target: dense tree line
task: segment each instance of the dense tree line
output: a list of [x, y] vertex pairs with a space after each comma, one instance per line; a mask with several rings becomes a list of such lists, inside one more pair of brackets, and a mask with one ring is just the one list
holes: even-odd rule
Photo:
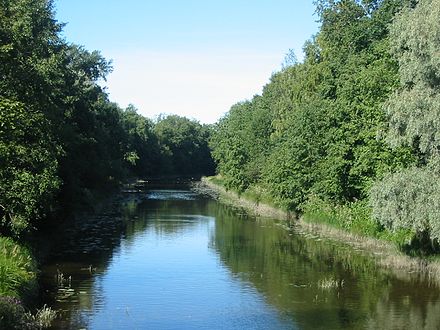
[[219, 173], [228, 187], [242, 192], [257, 187], [272, 197], [279, 206], [300, 212], [318, 200], [317, 205], [347, 206], [355, 208], [361, 204], [376, 222], [378, 230], [409, 230], [415, 235], [428, 236], [432, 241], [440, 238], [440, 217], [436, 206], [440, 198], [438, 183], [439, 146], [438, 130], [440, 73], [439, 50], [439, 26], [440, 0], [405, 1], [399, 0], [318, 0], [316, 4], [321, 26], [319, 32], [304, 45], [305, 59], [301, 62], [291, 61], [272, 76], [261, 95], [234, 105], [226, 116], [219, 121], [211, 142]]
[[176, 116], [163, 117], [154, 122], [138, 114], [133, 106], [123, 109], [110, 101], [106, 92], [99, 84], [111, 71], [111, 64], [96, 51], [90, 52], [80, 46], [69, 43], [60, 36], [62, 25], [54, 19], [53, 3], [49, 0], [17, 0], [13, 1], [0, 1], [0, 217], [1, 221], [0, 234], [18, 234], [38, 224], [38, 220], [87, 200], [94, 191], [114, 186], [130, 176], [141, 177], [166, 174], [178, 174], [212, 173], [213, 167], [207, 144], [210, 128], [195, 121]]

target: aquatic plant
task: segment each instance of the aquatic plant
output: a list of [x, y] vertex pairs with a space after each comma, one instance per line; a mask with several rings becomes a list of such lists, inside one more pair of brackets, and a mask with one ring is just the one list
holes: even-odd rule
[[25, 309], [25, 308], [20, 300], [14, 297], [4, 296], [0, 296], [0, 329], [22, 330], [27, 329], [31, 330], [38, 329], [42, 329], [50, 327], [57, 314], [54, 310], [46, 306], [44, 306], [33, 314]]
[[53, 310], [45, 305], [40, 309], [36, 311], [38, 312], [34, 315], [32, 317], [34, 321], [35, 326], [39, 328], [46, 328], [50, 327], [53, 321], [56, 317], [57, 315], [56, 311]]
[[70, 288], [71, 286], [72, 277], [71, 276], [67, 277], [58, 269], [57, 268], [57, 273], [55, 276], [55, 280], [57, 284], [58, 287], [62, 287], [61, 288], [66, 286]]
[[337, 289], [342, 288], [344, 285], [344, 280], [339, 280], [332, 278], [325, 278], [327, 279], [323, 279], [318, 282], [318, 287], [324, 290]]

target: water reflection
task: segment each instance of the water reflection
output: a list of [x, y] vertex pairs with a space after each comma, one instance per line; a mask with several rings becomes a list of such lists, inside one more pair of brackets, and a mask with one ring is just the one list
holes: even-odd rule
[[221, 260], [233, 273], [244, 281], [249, 281], [266, 299], [273, 306], [296, 321], [301, 329], [358, 329], [362, 328], [381, 329], [440, 329], [440, 298], [438, 289], [430, 283], [422, 280], [410, 280], [403, 274], [393, 274], [377, 267], [373, 260], [356, 252], [344, 245], [324, 240], [318, 237], [299, 235], [279, 228], [273, 221], [254, 220], [231, 221], [228, 216], [217, 216], [215, 235], [211, 236], [212, 244], [218, 250]]
[[[276, 221], [251, 219], [231, 208], [208, 199], [202, 198], [187, 190], [171, 189], [162, 190], [158, 189], [135, 193], [128, 193], [116, 200], [102, 214], [79, 221], [61, 233], [53, 235], [54, 248], [50, 260], [43, 269], [42, 283], [47, 291], [46, 301], [64, 313], [55, 327], [61, 329], [192, 329], [208, 328], [241, 329], [356, 329], [360, 328], [383, 329], [402, 329], [406, 328], [437, 329], [440, 324], [440, 290], [421, 279], [415, 279], [404, 274], [397, 275], [378, 268], [371, 259], [343, 245], [310, 235], [299, 234], [281, 227]], [[59, 282], [59, 274], [63, 275], [63, 281]]]

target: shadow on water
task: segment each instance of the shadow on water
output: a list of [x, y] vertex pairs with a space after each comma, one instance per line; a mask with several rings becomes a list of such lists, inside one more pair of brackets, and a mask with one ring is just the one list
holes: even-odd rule
[[[284, 224], [272, 220], [252, 219], [239, 211], [193, 193], [184, 186], [180, 188], [151, 186], [126, 193], [113, 201], [106, 211], [94, 216], [85, 217], [62, 231], [51, 235], [53, 248], [41, 276], [45, 302], [59, 310], [62, 316], [54, 327], [61, 329], [106, 329], [110, 321], [114, 329], [127, 327], [134, 328], [244, 328], [356, 329], [360, 328], [383, 329], [402, 329], [406, 328], [435, 329], [440, 325], [440, 295], [437, 287], [410, 274], [394, 274], [377, 267], [372, 259], [344, 245], [284, 228]], [[124, 317], [130, 321], [120, 321]]]

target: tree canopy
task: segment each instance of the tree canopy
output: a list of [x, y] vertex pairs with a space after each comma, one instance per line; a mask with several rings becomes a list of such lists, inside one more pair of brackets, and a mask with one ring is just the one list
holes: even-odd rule
[[[195, 121], [175, 116], [165, 118], [156, 123], [140, 115], [133, 106], [123, 109], [111, 102], [100, 84], [112, 70], [111, 62], [102, 57], [98, 51], [88, 51], [83, 47], [69, 43], [60, 36], [63, 25], [55, 21], [52, 0], [20, 0], [16, 1], [0, 1], [0, 215], [1, 221], [0, 232], [17, 235], [38, 225], [42, 219], [90, 202], [91, 192], [118, 185], [123, 180], [132, 176], [142, 177], [166, 174], [207, 174], [213, 172], [213, 164], [207, 144], [209, 129]], [[192, 166], [191, 162], [197, 162], [197, 166]]]
[[379, 228], [387, 228], [392, 231], [409, 230], [416, 236], [423, 236], [435, 241], [440, 238], [440, 218], [434, 206], [440, 198], [437, 185], [440, 167], [439, 146], [439, 108], [440, 64], [439, 60], [440, 4], [438, 0], [403, 1], [393, 0], [370, 1], [354, 0], [320, 0], [315, 2], [321, 25], [319, 32], [304, 44], [305, 59], [301, 62], [287, 59], [279, 72], [274, 73], [261, 95], [233, 106], [228, 114], [219, 122], [211, 142], [219, 173], [228, 187], [240, 191], [257, 187], [264, 190], [280, 206], [300, 213], [318, 200], [337, 209], [346, 205], [369, 205], [373, 219]]

